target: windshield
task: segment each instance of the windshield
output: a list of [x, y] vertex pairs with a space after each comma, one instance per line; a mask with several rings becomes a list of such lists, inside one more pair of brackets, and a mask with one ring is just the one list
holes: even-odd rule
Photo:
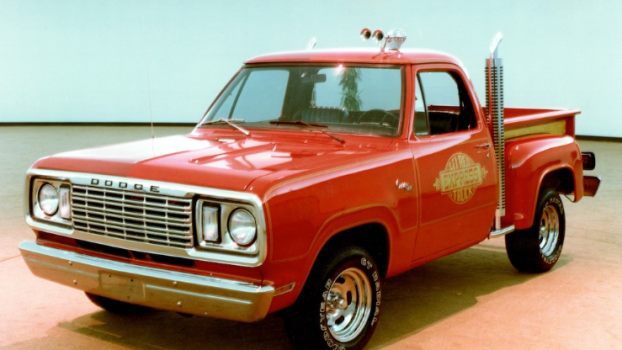
[[205, 127], [227, 127], [226, 123], [215, 121], [230, 120], [246, 129], [268, 128], [275, 129], [300, 129], [300, 125], [319, 127], [334, 133], [352, 133], [370, 135], [393, 136], [397, 134], [400, 123], [402, 103], [402, 71], [399, 67], [379, 68], [344, 66], [296, 66], [245, 67], [236, 77], [214, 104], [202, 121]]

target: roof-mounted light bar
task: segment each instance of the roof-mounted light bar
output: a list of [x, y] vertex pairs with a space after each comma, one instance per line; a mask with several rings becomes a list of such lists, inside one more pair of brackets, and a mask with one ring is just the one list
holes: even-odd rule
[[382, 30], [378, 29], [373, 32], [373, 34], [369, 28], [364, 28], [361, 32], [361, 37], [363, 40], [367, 40], [371, 38], [374, 38], [377, 44], [381, 45], [381, 52], [385, 52], [385, 48], [388, 48], [390, 50], [399, 51], [401, 45], [405, 42], [406, 38], [406, 33], [402, 30], [392, 30], [385, 36]]

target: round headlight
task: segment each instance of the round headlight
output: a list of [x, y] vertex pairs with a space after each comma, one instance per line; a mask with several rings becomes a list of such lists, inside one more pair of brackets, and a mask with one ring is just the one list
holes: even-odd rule
[[40, 208], [46, 215], [51, 216], [57, 212], [59, 204], [59, 196], [57, 190], [51, 184], [45, 184], [40, 187], [38, 194], [38, 204]]
[[250, 245], [255, 240], [257, 229], [255, 220], [252, 214], [248, 211], [244, 209], [237, 209], [229, 216], [229, 232], [233, 240], [238, 244], [244, 246]]

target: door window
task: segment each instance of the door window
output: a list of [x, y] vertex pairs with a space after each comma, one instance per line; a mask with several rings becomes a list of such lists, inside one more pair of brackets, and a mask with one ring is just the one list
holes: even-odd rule
[[417, 99], [415, 109], [415, 135], [437, 135], [473, 129], [477, 126], [474, 110], [468, 93], [459, 75], [448, 71], [429, 71], [417, 73], [416, 91]]

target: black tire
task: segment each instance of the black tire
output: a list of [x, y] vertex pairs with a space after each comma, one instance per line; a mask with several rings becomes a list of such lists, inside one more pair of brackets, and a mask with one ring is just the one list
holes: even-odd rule
[[513, 266], [520, 271], [532, 273], [544, 272], [550, 270], [556, 263], [561, 255], [565, 234], [565, 215], [562, 202], [557, 192], [551, 188], [544, 188], [540, 193], [532, 227], [525, 230], [518, 230], [505, 236], [506, 248], [509, 259]]
[[330, 254], [321, 254], [297, 301], [285, 314], [285, 322], [287, 333], [293, 345], [298, 349], [330, 349], [353, 350], [362, 349], [370, 339], [377, 325], [381, 303], [381, 278], [379, 270], [373, 258], [362, 248], [353, 246], [339, 249]]
[[147, 312], [151, 310], [149, 307], [138, 305], [128, 303], [89, 293], [85, 292], [86, 295], [91, 302], [101, 308], [109, 312], [117, 314], [126, 315], [131, 315], [142, 314]]

